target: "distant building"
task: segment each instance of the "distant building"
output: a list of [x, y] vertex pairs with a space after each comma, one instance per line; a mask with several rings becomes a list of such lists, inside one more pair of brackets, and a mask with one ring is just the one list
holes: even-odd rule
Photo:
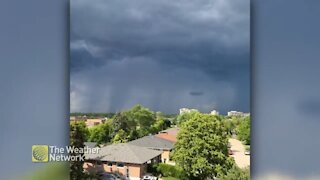
[[88, 128], [101, 124], [105, 123], [106, 119], [104, 118], [98, 118], [94, 119], [86, 119], [85, 123]]
[[209, 113], [212, 115], [219, 115], [219, 112], [215, 110], [213, 110]]
[[247, 113], [235, 111], [229, 111], [227, 115], [229, 116], [233, 116], [242, 117], [250, 116], [250, 113]]
[[179, 113], [180, 115], [184, 113], [196, 112], [200, 112], [196, 109], [191, 109], [185, 108], [181, 108], [179, 111]]

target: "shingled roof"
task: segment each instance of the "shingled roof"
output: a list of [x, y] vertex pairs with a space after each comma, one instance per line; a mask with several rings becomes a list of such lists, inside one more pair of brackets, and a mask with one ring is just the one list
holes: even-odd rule
[[97, 147], [97, 143], [95, 142], [84, 142], [85, 143], [83, 144], [89, 148], [93, 148]]
[[172, 127], [174, 128], [170, 128], [162, 131], [159, 133], [166, 133], [170, 135], [177, 136], [180, 129], [177, 127]]
[[114, 162], [130, 163], [137, 164], [142, 164], [158, 156], [162, 153], [162, 151], [149, 149], [150, 148], [141, 147], [126, 143], [122, 143], [120, 144], [116, 144], [108, 145], [104, 147], [101, 148], [99, 154], [86, 154], [86, 159], [90, 159], [103, 161]]
[[145, 147], [153, 149], [168, 150], [169, 150], [173, 149], [174, 145], [174, 142], [161, 138], [157, 137], [153, 135], [149, 135], [129, 142], [129, 144], [136, 145], [136, 146]]

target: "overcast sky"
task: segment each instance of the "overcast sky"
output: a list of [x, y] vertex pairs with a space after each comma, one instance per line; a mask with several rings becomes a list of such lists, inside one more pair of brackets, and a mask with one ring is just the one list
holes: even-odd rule
[[70, 40], [71, 58], [70, 73], [71, 83], [70, 88], [71, 112], [115, 112], [129, 108], [138, 103], [148, 107], [154, 111], [161, 111], [167, 113], [177, 113], [179, 108], [185, 107], [196, 108], [205, 113], [215, 109], [223, 113], [232, 110], [249, 112], [250, 108], [250, 13], [249, 0], [199, 0], [195, 1], [169, 0], [154, 1], [146, 0], [71, 0]]

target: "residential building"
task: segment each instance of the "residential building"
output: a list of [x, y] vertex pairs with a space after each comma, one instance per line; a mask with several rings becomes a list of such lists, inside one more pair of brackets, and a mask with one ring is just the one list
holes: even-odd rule
[[247, 113], [235, 111], [229, 111], [227, 115], [230, 116], [234, 116], [243, 117], [250, 116], [250, 113]]
[[86, 118], [85, 123], [88, 128], [101, 124], [102, 124], [107, 120], [104, 118], [97, 118], [95, 119], [87, 119]]
[[217, 110], [213, 110], [209, 113], [212, 115], [219, 115], [219, 112]]
[[174, 147], [174, 142], [158, 137], [154, 135], [150, 135], [128, 142], [128, 144], [130, 144], [135, 145], [140, 147], [144, 147], [155, 150], [160, 150], [162, 151], [161, 156], [161, 162], [166, 163], [169, 161], [170, 161], [170, 153]]
[[155, 163], [159, 163], [162, 151], [134, 145], [127, 143], [121, 143], [119, 144], [114, 144], [105, 146], [100, 149], [99, 154], [85, 154], [86, 160], [84, 164], [84, 169], [89, 172], [95, 173], [100, 172], [109, 172], [118, 173], [124, 176], [129, 178], [131, 180], [140, 180], [145, 173], [146, 175], [148, 165], [151, 165]]

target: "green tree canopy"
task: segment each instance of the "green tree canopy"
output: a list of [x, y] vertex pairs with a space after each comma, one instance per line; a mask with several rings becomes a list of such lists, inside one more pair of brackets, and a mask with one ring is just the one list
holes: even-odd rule
[[84, 138], [84, 142], [86, 142], [89, 138], [90, 133], [89, 130], [86, 125], [84, 121], [79, 120], [79, 121], [70, 122], [70, 126], [70, 130], [72, 130], [71, 128], [72, 128], [76, 127], [80, 129], [79, 131], [83, 134]]
[[190, 118], [190, 119], [182, 123], [178, 137], [178, 141], [175, 146], [175, 149], [173, 154], [173, 158], [179, 166], [183, 168], [186, 173], [190, 176], [190, 179], [205, 179], [209, 177], [216, 177], [218, 173], [226, 174], [227, 170], [233, 166], [233, 159], [228, 157], [228, 151], [227, 147], [228, 141], [226, 133], [221, 121], [218, 117], [206, 114], [194, 113]]
[[113, 140], [113, 143], [125, 143], [129, 141], [129, 138], [127, 134], [124, 130], [119, 130], [119, 131], [115, 136]]
[[144, 107], [140, 105], [136, 105], [131, 109], [123, 113], [127, 116], [127, 118], [130, 120], [136, 122], [139, 128], [149, 128], [153, 123], [154, 125], [155, 119], [155, 113], [154, 113], [147, 108]]
[[111, 141], [111, 127], [110, 123], [105, 123], [93, 127], [89, 129], [90, 134], [89, 139], [90, 142], [97, 142], [98, 144], [107, 143]]
[[238, 138], [242, 141], [244, 141], [244, 143], [248, 145], [249, 144], [250, 144], [250, 117], [244, 117], [246, 118], [242, 119], [238, 128], [237, 133]]
[[[116, 133], [121, 130], [126, 131], [124, 132], [128, 132], [131, 130], [129, 129], [136, 128], [132, 126], [133, 122], [125, 115], [127, 114], [121, 113], [117, 113], [112, 121], [112, 124], [113, 132]], [[113, 136], [115, 135], [114, 133]]]
[[185, 122], [189, 120], [196, 114], [201, 114], [197, 111], [193, 111], [189, 112], [183, 113], [177, 116], [176, 121], [175, 123], [179, 125], [180, 125]]

